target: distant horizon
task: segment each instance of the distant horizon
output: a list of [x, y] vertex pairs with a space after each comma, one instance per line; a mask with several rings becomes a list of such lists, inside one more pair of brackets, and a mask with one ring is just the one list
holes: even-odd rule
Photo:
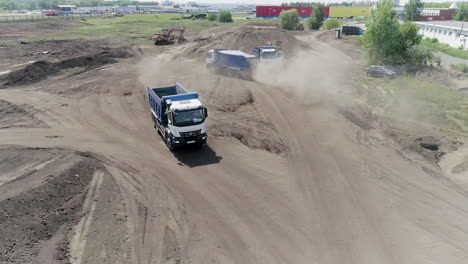
[[[242, 0], [186, 0], [180, 1], [174, 0], [173, 2], [180, 4], [191, 2], [195, 2], [201, 4], [225, 4], [254, 5], [258, 4], [265, 5], [278, 5], [284, 3], [299, 2], [292, 0], [258, 0], [254, 1]], [[464, 0], [445, 1], [447, 0], [422, 0], [422, 2], [431, 3], [461, 2]], [[332, 3], [351, 2], [349, 1], [325, 0], [324, 0], [320, 0], [317, 2], [328, 3]], [[142, 2], [147, 2], [152, 0], [136, 0]], [[315, 2], [313, 1], [298, 1], [301, 2]], [[407, 2], [407, 0], [402, 0], [403, 3]], [[161, 3], [162, 1], [152, 1]], [[360, 1], [355, 1], [358, 2]]]

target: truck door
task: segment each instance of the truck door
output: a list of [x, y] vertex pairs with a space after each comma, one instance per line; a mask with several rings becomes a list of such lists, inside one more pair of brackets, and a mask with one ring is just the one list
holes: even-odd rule
[[206, 62], [208, 64], [213, 64], [215, 61], [215, 52], [211, 51], [209, 51], [207, 55]]

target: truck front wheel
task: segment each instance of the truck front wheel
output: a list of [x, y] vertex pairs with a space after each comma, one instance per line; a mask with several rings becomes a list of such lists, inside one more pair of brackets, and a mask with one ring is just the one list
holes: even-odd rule
[[172, 140], [170, 136], [166, 134], [166, 144], [169, 150], [172, 151], [174, 150], [174, 145]]

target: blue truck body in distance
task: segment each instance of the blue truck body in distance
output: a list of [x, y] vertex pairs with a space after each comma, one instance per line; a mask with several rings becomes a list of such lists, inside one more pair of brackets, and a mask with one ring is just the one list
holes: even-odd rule
[[205, 120], [208, 115], [208, 110], [200, 103], [198, 93], [190, 93], [178, 83], [174, 86], [155, 88], [147, 87], [150, 109], [154, 125], [171, 151], [182, 145], [195, 145], [200, 146], [206, 143], [207, 137]]
[[266, 63], [275, 62], [282, 58], [282, 51], [279, 51], [275, 46], [261, 46], [253, 49], [251, 54], [246, 53], [238, 50], [232, 50], [220, 49], [210, 50], [207, 55], [206, 62], [207, 67], [211, 72], [250, 78], [253, 70], [257, 65], [259, 63]]
[[223, 68], [235, 70], [248, 70], [252, 68], [255, 61], [255, 56], [246, 53], [241, 51], [235, 50], [215, 49], [217, 50], [210, 50], [208, 54], [207, 60], [207, 64], [208, 68]]

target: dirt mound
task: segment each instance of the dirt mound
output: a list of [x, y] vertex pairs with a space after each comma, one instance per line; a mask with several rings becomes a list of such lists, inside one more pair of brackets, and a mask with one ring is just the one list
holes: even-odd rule
[[37, 82], [47, 78], [47, 77], [59, 74], [62, 70], [79, 67], [85, 68], [84, 71], [93, 69], [100, 66], [116, 62], [115, 58], [125, 58], [130, 57], [133, 55], [124, 49], [106, 49], [105, 51], [92, 55], [86, 56], [82, 56], [64, 60], [54, 63], [46, 61], [38, 61], [19, 70], [9, 73], [5, 78], [6, 82], [4, 85], [12, 86], [29, 84]]
[[[24, 160], [18, 163], [20, 167], [9, 171], [18, 171], [37, 151], [46, 154], [51, 151], [58, 155], [52, 155], [50, 163], [62, 159], [61, 164], [68, 163], [61, 166], [57, 164], [43, 167], [38, 166], [0, 187], [4, 193], [5, 189], [12, 188], [18, 185], [34, 184], [36, 178], [42, 179], [36, 186], [18, 194], [10, 196], [0, 201], [0, 232], [2, 236], [0, 243], [0, 263], [23, 263], [36, 262], [32, 260], [39, 251], [43, 242], [49, 240], [58, 232], [69, 229], [76, 224], [80, 217], [80, 211], [86, 195], [87, 188], [95, 171], [103, 168], [99, 162], [92, 158], [75, 155], [70, 151], [54, 151], [54, 149], [22, 149], [15, 157]], [[63, 246], [53, 244], [52, 252], [60, 259], [65, 259]], [[1, 152], [7, 152], [14, 151], [18, 152], [18, 149], [2, 149]]]
[[396, 141], [402, 148], [421, 155], [427, 160], [432, 163], [437, 165], [445, 154], [456, 150], [461, 144], [461, 143], [455, 140], [445, 137], [437, 137], [430, 135], [418, 137], [414, 135], [399, 129], [394, 129], [390, 130], [386, 130], [386, 134]]
[[215, 122], [209, 126], [210, 135], [220, 137], [231, 137], [236, 139], [248, 147], [263, 150], [276, 154], [281, 154], [286, 152], [286, 147], [282, 141], [275, 128], [270, 122], [253, 117], [244, 117], [243, 120], [236, 120], [236, 123], [232, 122], [233, 119], [237, 119], [236, 115], [228, 116], [224, 115], [223, 118], [213, 118]]
[[299, 46], [299, 41], [291, 34], [285, 30], [277, 28], [272, 28], [264, 27], [266, 28], [247, 26], [241, 29], [240, 31], [230, 35], [223, 40], [222, 44], [225, 48], [232, 49], [241, 50], [245, 52], [251, 53], [252, 49], [258, 46], [273, 45], [282, 48], [285, 53], [291, 53], [295, 51]]
[[30, 110], [29, 112], [26, 107], [16, 105], [6, 101], [0, 99], [0, 128], [21, 127], [47, 127], [47, 125], [32, 114]]
[[[286, 148], [276, 129], [268, 118], [266, 118], [256, 104], [255, 98], [250, 90], [246, 87], [241, 86], [231, 79], [227, 81], [221, 81], [222, 85], [218, 87], [215, 91], [205, 95], [213, 106], [218, 110], [209, 118], [209, 133], [214, 136], [228, 138], [235, 138], [248, 147], [263, 150], [277, 154], [285, 153]], [[229, 86], [231, 89], [224, 88]]]
[[217, 35], [213, 37], [205, 38], [201, 38], [193, 45], [180, 54], [175, 57], [180, 58], [189, 58], [204, 59], [208, 50], [218, 48], [240, 50], [251, 54], [253, 47], [271, 45], [281, 48], [287, 56], [297, 51], [300, 46], [300, 42], [290, 33], [277, 27], [277, 23], [256, 23], [245, 26], [238, 32], [228, 32]]
[[453, 83], [459, 80], [466, 80], [468, 75], [464, 73], [454, 70], [448, 69], [441, 70], [441, 67], [437, 67], [425, 66], [427, 67], [420, 68], [418, 72], [416, 73], [416, 77], [422, 80], [450, 86], [454, 86]]
[[6, 77], [7, 83], [6, 81], [5, 85], [22, 85], [36, 82], [44, 79], [48, 76], [54, 75], [60, 72], [60, 67], [52, 63], [45, 61], [37, 61], [30, 65], [29, 65], [22, 69], [9, 73]]

